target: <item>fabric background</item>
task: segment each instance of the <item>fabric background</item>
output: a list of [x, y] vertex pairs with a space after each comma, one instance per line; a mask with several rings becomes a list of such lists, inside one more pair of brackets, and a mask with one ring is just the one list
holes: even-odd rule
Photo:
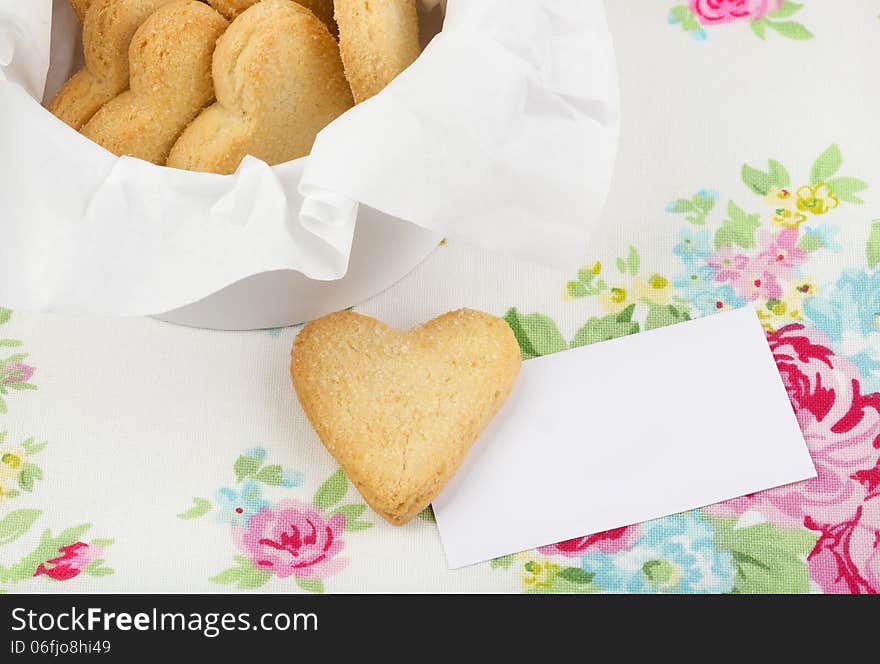
[[[0, 310], [0, 589], [9, 592], [215, 591], [306, 592], [458, 591], [525, 592], [877, 592], [880, 588], [880, 253], [880, 144], [876, 129], [880, 23], [874, 2], [692, 2], [690, 6], [646, 0], [607, 3], [620, 68], [622, 119], [620, 152], [604, 219], [578, 274], [565, 274], [454, 243], [445, 244], [403, 281], [355, 309], [404, 329], [458, 306], [474, 307], [508, 318], [527, 358], [747, 304], [757, 307], [818, 470], [818, 479], [449, 572], [430, 513], [401, 528], [391, 527], [364, 506], [307, 424], [290, 385], [287, 355], [298, 328], [241, 333], [189, 330], [151, 320], [76, 318]], [[535, 472], [551, 472], [566, 459], [537, 459]], [[637, 385], [639, 367], [621, 366]], [[730, 417], [750, 416], [731, 407]]]

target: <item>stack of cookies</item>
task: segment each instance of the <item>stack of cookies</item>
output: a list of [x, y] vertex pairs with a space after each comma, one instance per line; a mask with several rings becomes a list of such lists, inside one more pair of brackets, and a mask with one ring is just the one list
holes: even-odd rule
[[319, 131], [348, 109], [376, 94], [418, 57], [420, 51], [416, 0], [206, 0], [69, 0], [82, 23], [85, 67], [71, 78], [48, 105], [49, 110], [67, 124], [115, 154], [131, 156], [175, 168], [223, 174], [233, 173], [248, 153], [272, 165], [308, 155]]

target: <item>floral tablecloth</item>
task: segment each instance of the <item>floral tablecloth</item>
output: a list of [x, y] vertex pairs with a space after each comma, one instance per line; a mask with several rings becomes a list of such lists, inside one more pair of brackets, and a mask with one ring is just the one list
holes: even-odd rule
[[[880, 268], [880, 142], [876, 128], [880, 24], [876, 3], [864, 1], [695, 0], [687, 5], [648, 0], [608, 3], [622, 86], [623, 129], [615, 176], [603, 219], [580, 269], [565, 275], [448, 241], [400, 284], [356, 308], [404, 329], [449, 309], [470, 306], [506, 316], [527, 359], [748, 304], [757, 308], [817, 469], [818, 478], [677, 515], [567, 541], [449, 572], [430, 512], [399, 529], [386, 524], [368, 509], [309, 428], [288, 381], [288, 352], [298, 328], [239, 333], [188, 330], [151, 320], [60, 317], [0, 309], [0, 589], [6, 592], [212, 591], [309, 592], [433, 591], [566, 592], [877, 592], [880, 588]], [[565, 458], [543, 458], [537, 450], [534, 473], [551, 473]], [[636, 385], [640, 367], [620, 366]], [[681, 411], [687, 417], [689, 394], [681, 393]], [[728, 418], [749, 417], [731, 404]]]

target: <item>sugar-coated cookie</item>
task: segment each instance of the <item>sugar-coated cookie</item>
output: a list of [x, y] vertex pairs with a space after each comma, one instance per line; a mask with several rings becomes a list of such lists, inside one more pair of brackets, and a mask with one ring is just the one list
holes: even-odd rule
[[419, 30], [416, 0], [335, 0], [335, 17], [339, 31], [339, 44], [347, 78], [357, 104], [378, 93], [420, 55]]
[[307, 324], [295, 339], [291, 355], [291, 378], [302, 407], [322, 441], [372, 508], [393, 524], [403, 524], [430, 504], [458, 468], [468, 450], [507, 398], [520, 369], [521, 353], [514, 334], [504, 320], [481, 312], [463, 309], [439, 317], [404, 334], [372, 318], [350, 312], [335, 313]]
[[70, 0], [70, 4], [81, 25], [84, 21], [85, 15], [89, 7], [93, 0]]
[[[327, 25], [331, 32], [335, 33], [336, 28], [333, 15], [334, 11], [333, 0], [294, 0], [309, 9], [320, 19]], [[207, 0], [215, 9], [229, 19], [232, 20], [251, 6], [261, 0]]]
[[239, 15], [219, 40], [213, 59], [213, 73], [217, 102], [200, 114], [186, 129], [172, 149], [166, 165], [176, 168], [225, 174], [233, 173], [248, 153], [273, 166], [308, 154], [319, 131], [354, 104], [345, 78], [337, 45], [327, 28], [311, 11], [290, 0], [262, 0]]
[[160, 7], [174, 0], [74, 0], [74, 10], [87, 8], [83, 21], [83, 42], [85, 66], [66, 83], [47, 106], [48, 110], [73, 128], [79, 130], [104, 104], [118, 95], [129, 87], [129, 46], [135, 32], [148, 17]]
[[129, 54], [131, 75], [130, 88], [103, 106], [81, 130], [84, 135], [117, 155], [129, 155], [162, 165], [177, 138], [184, 129], [214, 98], [211, 70], [212, 56], [217, 39], [227, 27], [227, 21], [211, 7], [196, 0], [176, 0], [153, 13], [136, 32], [132, 40]]

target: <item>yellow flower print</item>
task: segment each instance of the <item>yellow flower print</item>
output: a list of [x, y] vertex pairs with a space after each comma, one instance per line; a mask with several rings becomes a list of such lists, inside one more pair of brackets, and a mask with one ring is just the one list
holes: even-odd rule
[[814, 186], [807, 185], [800, 187], [797, 191], [797, 199], [796, 206], [800, 211], [818, 215], [823, 214], [835, 208], [839, 205], [839, 200], [833, 193], [829, 186], [821, 182]]
[[814, 296], [817, 292], [817, 287], [814, 281], [810, 279], [803, 279], [793, 284], [793, 297], [796, 297], [802, 300], [804, 298]]
[[790, 189], [784, 188], [779, 188], [773, 185], [764, 200], [774, 208], [773, 221], [782, 226], [788, 228], [796, 228], [807, 219], [806, 215], [796, 209], [794, 197]]
[[606, 314], [613, 314], [620, 313], [628, 306], [633, 303], [633, 293], [621, 286], [616, 286], [598, 296], [598, 299]]
[[780, 188], [774, 185], [770, 189], [765, 199], [765, 201], [774, 207], [781, 207], [788, 208], [793, 207], [794, 201], [791, 190], [784, 188]]
[[14, 488], [17, 479], [25, 460], [25, 453], [22, 449], [7, 447], [0, 447], [0, 502], [17, 494], [17, 492]]
[[5, 447], [0, 449], [0, 486], [4, 486], [10, 484], [18, 475], [25, 460], [26, 455], [24, 451], [17, 448]]
[[633, 280], [633, 289], [635, 297], [640, 301], [660, 305], [664, 305], [668, 303], [672, 293], [671, 282], [665, 277], [656, 273], [651, 275], [647, 281], [637, 279]]
[[774, 222], [786, 228], [796, 228], [806, 220], [807, 216], [798, 211], [793, 209], [778, 208], [774, 211], [773, 220]]
[[674, 590], [680, 583], [682, 576], [682, 570], [680, 566], [672, 562], [665, 560], [649, 560], [642, 565], [642, 573], [651, 585], [661, 592]]
[[530, 560], [525, 565], [522, 579], [524, 585], [528, 588], [538, 588], [549, 589], [553, 584], [561, 570], [561, 566], [546, 560], [542, 561]]
[[803, 321], [803, 300], [816, 294], [817, 288], [813, 280], [805, 279], [793, 283], [782, 298], [767, 300], [757, 311], [758, 317], [767, 329], [775, 331], [777, 325], [783, 325], [793, 321]]

